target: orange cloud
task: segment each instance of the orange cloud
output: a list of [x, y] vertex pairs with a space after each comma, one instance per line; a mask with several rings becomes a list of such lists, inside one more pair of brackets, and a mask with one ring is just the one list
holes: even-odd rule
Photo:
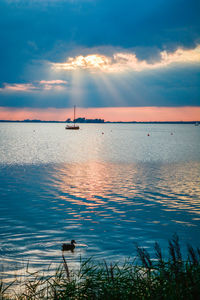
[[63, 80], [42, 80], [38, 82], [41, 84], [52, 84], [50, 85], [59, 84], [67, 84], [67, 81]]
[[[114, 107], [92, 108], [77, 108], [77, 117], [96, 118], [100, 118], [111, 121], [195, 121], [200, 119], [200, 107], [191, 107], [186, 107]], [[68, 118], [73, 118], [73, 113], [72, 109], [58, 109], [54, 108], [42, 109], [31, 109], [27, 108], [21, 109], [16, 109], [5, 107], [0, 107], [0, 119], [5, 120], [17, 120], [32, 119], [51, 120], [55, 120], [64, 121]]]
[[67, 81], [61, 80], [43, 80], [32, 83], [25, 83], [23, 84], [19, 83], [7, 84], [9, 83], [4, 83], [4, 87], [2, 88], [0, 88], [0, 92], [28, 92], [48, 90], [60, 90], [64, 88], [66, 88], [66, 86], [68, 83]]
[[33, 84], [29, 83], [24, 84], [20, 84], [14, 83], [16, 84], [11, 84], [5, 83], [3, 88], [0, 88], [0, 91], [7, 91], [24, 92], [29, 92], [35, 90], [36, 88]]
[[60, 70], [69, 71], [82, 69], [92, 71], [98, 71], [114, 73], [128, 71], [126, 70], [141, 71], [151, 69], [163, 68], [170, 65], [179, 63], [183, 64], [188, 63], [200, 63], [200, 44], [196, 48], [187, 50], [179, 48], [174, 52], [170, 53], [171, 52], [164, 51], [160, 52], [161, 61], [149, 63], [149, 62], [145, 60], [139, 61], [135, 54], [136, 53], [130, 53], [124, 52], [120, 53], [116, 53], [111, 56], [107, 56], [99, 54], [95, 54], [84, 56], [80, 55], [75, 57], [69, 57], [66, 62], [62, 63], [51, 63], [53, 69], [58, 71]]

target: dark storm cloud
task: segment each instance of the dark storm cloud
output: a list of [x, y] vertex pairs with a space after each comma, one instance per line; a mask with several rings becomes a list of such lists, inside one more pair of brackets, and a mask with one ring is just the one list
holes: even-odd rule
[[[150, 47], [173, 50], [179, 46], [189, 47], [193, 47], [199, 39], [199, 30], [200, 28], [199, 13], [200, 6], [199, 1], [173, 0], [154, 0], [150, 1], [142, 0], [127, 0], [123, 1], [105, 0], [96, 0], [94, 1], [77, 1], [73, 2], [63, 1], [56, 1], [49, 5], [44, 5], [42, 1], [31, 1], [32, 5], [28, 4], [25, 5], [23, 1], [12, 2], [1, 2], [1, 19], [0, 17], [2, 51], [7, 59], [13, 54], [14, 58], [20, 58], [20, 61], [16, 60], [15, 64], [24, 60], [38, 58], [43, 59], [61, 55], [56, 47], [56, 53], [52, 50], [58, 45], [65, 45], [67, 49], [60, 49], [60, 52], [72, 51], [75, 45], [80, 45], [86, 47], [92, 47], [109, 45], [125, 48], [137, 48], [140, 56], [140, 49], [148, 47], [146, 55], [151, 52]], [[141, 55], [144, 56], [144, 49]]]

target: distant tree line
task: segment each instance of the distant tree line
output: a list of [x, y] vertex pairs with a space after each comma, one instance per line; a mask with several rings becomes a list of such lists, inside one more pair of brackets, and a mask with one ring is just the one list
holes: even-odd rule
[[[76, 118], [75, 121], [77, 123], [104, 123], [104, 119], [97, 119], [99, 118], [93, 119], [87, 119], [83, 117], [84, 118], [78, 117], [80, 118]], [[74, 122], [69, 118], [65, 121], [68, 123]]]

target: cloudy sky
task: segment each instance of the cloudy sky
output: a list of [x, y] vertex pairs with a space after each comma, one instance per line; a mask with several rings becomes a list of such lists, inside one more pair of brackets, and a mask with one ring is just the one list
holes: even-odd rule
[[78, 115], [90, 118], [99, 117], [108, 120], [200, 120], [200, 114], [200, 0], [195, 0], [48, 0], [0, 0], [0, 119], [23, 119], [64, 120], [72, 116], [71, 108], [76, 104]]

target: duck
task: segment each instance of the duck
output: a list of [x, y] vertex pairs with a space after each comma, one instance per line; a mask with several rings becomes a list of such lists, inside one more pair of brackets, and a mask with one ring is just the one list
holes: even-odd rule
[[75, 250], [75, 245], [73, 244], [76, 244], [75, 240], [71, 240], [71, 244], [66, 244], [65, 242], [62, 246], [62, 251], [67, 251], [71, 250], [73, 253], [74, 248]]

